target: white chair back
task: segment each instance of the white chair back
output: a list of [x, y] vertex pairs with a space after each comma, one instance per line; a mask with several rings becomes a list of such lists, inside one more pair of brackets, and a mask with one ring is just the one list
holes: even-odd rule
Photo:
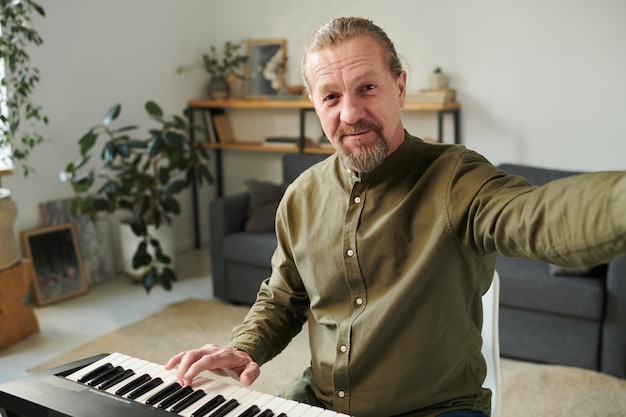
[[489, 289], [482, 297], [483, 312], [482, 345], [482, 353], [485, 359], [487, 366], [487, 373], [484, 386], [492, 391], [492, 407], [491, 417], [499, 417], [500, 411], [500, 358], [498, 321], [499, 311], [499, 275], [495, 270], [492, 283]]

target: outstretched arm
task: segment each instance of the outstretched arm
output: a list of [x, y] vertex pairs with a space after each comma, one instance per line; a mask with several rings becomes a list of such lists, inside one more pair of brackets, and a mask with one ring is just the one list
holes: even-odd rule
[[191, 385], [193, 380], [202, 372], [207, 370], [221, 376], [229, 376], [241, 382], [244, 386], [248, 386], [254, 382], [258, 377], [260, 373], [259, 366], [248, 353], [232, 348], [226, 348], [211, 344], [207, 344], [197, 349], [182, 352], [171, 358], [164, 367], [168, 370], [178, 367], [177, 378], [178, 383], [184, 386]]

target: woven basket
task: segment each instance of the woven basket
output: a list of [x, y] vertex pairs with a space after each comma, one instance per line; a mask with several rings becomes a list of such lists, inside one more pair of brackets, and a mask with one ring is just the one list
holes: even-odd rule
[[13, 200], [12, 200], [10, 191], [6, 189], [0, 189], [0, 270], [5, 269], [14, 265], [20, 260], [19, 256], [17, 242], [13, 229], [14, 222], [17, 216], [17, 208]]

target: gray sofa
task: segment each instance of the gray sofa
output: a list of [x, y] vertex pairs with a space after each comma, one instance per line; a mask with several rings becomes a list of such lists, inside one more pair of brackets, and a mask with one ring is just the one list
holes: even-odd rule
[[[626, 257], [622, 257], [606, 265], [601, 265], [589, 270], [564, 270], [540, 261], [505, 257], [498, 255], [497, 268], [500, 278], [500, 347], [502, 356], [547, 363], [567, 365], [596, 370], [626, 379]], [[536, 185], [542, 185], [550, 181], [578, 173], [511, 164], [504, 164], [499, 167], [511, 175], [520, 175]]]
[[[576, 275], [562, 275], [563, 271], [556, 271], [544, 262], [498, 256], [497, 269], [500, 276], [500, 347], [502, 356], [538, 362], [568, 365], [597, 370], [626, 379], [626, 256], [585, 274], [578, 271]], [[213, 274], [213, 287], [215, 296], [239, 304], [253, 304], [260, 282], [270, 275], [270, 260], [276, 246], [274, 231], [245, 232], [249, 220], [251, 199], [257, 199], [251, 189], [249, 193], [244, 193], [213, 200], [210, 205], [210, 239]], [[508, 164], [500, 167], [510, 174], [523, 176], [537, 185], [574, 173]], [[320, 155], [286, 154], [283, 160], [283, 180], [289, 184], [301, 171], [326, 157]], [[277, 196], [283, 190], [276, 189]]]
[[[212, 259], [213, 290], [215, 296], [234, 303], [251, 305], [255, 300], [257, 292], [262, 281], [269, 277], [271, 270], [270, 261], [277, 244], [273, 226], [275, 208], [282, 193], [281, 187], [272, 188], [269, 184], [252, 183], [248, 192], [228, 196], [211, 201], [209, 209], [210, 247]], [[289, 184], [302, 172], [314, 164], [325, 159], [328, 155], [288, 153], [283, 156], [283, 185]], [[254, 231], [250, 231], [251, 205], [255, 199], [260, 201], [258, 209], [261, 219], [256, 215], [256, 225], [251, 225]], [[268, 208], [273, 206], [274, 210], [268, 215]], [[266, 227], [259, 224], [264, 222]]]

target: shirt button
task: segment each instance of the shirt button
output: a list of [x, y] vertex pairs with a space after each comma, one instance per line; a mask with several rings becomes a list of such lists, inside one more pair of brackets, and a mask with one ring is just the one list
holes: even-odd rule
[[346, 254], [348, 255], [346, 256], [352, 257], [354, 255], [354, 251], [352, 249], [348, 249], [350, 250], [347, 250]]
[[363, 299], [361, 298], [357, 298], [355, 301], [357, 305], [362, 305], [363, 303]]
[[361, 198], [357, 196], [357, 197], [354, 198], [354, 203], [359, 204], [361, 202]]
[[345, 397], [345, 393], [344, 391], [340, 391], [339, 390], [338, 395], [340, 398], [344, 398]]
[[343, 353], [346, 353], [348, 349], [347, 350], [347, 346], [343, 345], [340, 347], [340, 351]]

